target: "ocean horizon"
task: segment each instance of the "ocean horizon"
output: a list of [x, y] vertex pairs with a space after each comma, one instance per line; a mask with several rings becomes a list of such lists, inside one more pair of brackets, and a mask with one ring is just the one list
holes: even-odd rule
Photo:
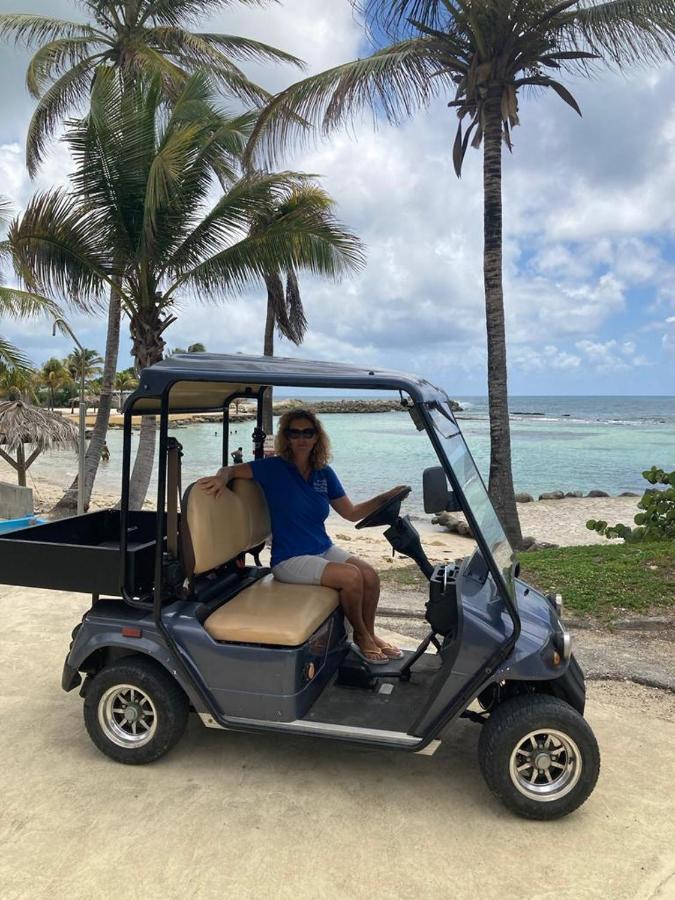
[[[587, 492], [595, 488], [616, 496], [626, 490], [641, 494], [648, 485], [640, 474], [655, 465], [671, 471], [675, 468], [675, 396], [569, 396], [515, 395], [510, 398], [513, 475], [516, 491], [534, 495], [554, 490]], [[424, 468], [438, 464], [430, 444], [405, 412], [321, 414], [333, 448], [333, 467], [353, 500], [363, 500], [397, 484], [408, 483], [414, 488], [405, 509], [415, 515], [423, 515], [421, 477]], [[221, 429], [217, 423], [198, 423], [170, 430], [184, 446], [184, 485], [220, 466]], [[489, 464], [489, 426], [487, 397], [457, 394], [453, 396], [464, 409], [456, 415], [471, 451], [486, 482]], [[29, 487], [32, 474], [66, 487], [77, 472], [77, 457], [71, 452], [55, 452], [41, 455], [28, 472]], [[111, 428], [107, 437], [112, 460], [100, 465], [95, 490], [112, 493], [120, 491], [122, 432]], [[250, 458], [253, 422], [234, 423], [230, 430], [230, 449], [243, 446], [245, 458]], [[339, 398], [318, 392], [311, 394], [287, 391], [282, 394], [306, 401]], [[357, 399], [356, 391], [348, 398]]]

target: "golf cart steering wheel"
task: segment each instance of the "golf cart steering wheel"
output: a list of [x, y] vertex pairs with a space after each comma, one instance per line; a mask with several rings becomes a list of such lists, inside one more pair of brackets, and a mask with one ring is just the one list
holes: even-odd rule
[[356, 529], [385, 525], [392, 525], [398, 517], [401, 504], [404, 499], [411, 493], [411, 487], [405, 487], [390, 497], [377, 508], [361, 520], [355, 525]]

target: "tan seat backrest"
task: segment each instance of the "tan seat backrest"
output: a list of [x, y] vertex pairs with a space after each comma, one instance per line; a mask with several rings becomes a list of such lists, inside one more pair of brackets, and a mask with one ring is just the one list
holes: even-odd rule
[[264, 543], [271, 533], [271, 522], [267, 503], [262, 489], [258, 483], [249, 479], [235, 479], [232, 483], [234, 492], [242, 501], [248, 512], [251, 530], [251, 542], [250, 547], [254, 547]]
[[235, 558], [240, 554], [264, 542], [271, 530], [269, 513], [262, 489], [251, 480], [236, 479], [232, 484], [232, 489], [226, 487], [217, 498], [207, 493], [193, 483], [187, 490], [184, 497], [181, 521], [181, 542], [185, 571], [188, 576], [202, 574], [218, 567]]

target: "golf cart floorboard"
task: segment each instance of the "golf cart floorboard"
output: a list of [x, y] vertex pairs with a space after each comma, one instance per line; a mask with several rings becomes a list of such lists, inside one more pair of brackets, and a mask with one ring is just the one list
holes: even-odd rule
[[441, 662], [440, 656], [425, 654], [414, 666], [410, 681], [404, 681], [398, 678], [378, 677], [374, 689], [339, 686], [332, 680], [304, 718], [305, 721], [318, 722], [406, 733], [429, 699], [431, 683], [438, 673]]

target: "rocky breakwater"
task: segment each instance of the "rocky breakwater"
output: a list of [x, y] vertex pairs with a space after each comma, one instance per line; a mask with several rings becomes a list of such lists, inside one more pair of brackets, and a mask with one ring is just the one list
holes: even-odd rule
[[[326, 400], [318, 399], [310, 401], [303, 401], [295, 399], [285, 399], [274, 403], [274, 415], [281, 415], [289, 411], [296, 409], [308, 408], [317, 414], [343, 414], [366, 413], [402, 412], [406, 411], [398, 399], [375, 398], [371, 399], [354, 399]], [[451, 400], [451, 407], [454, 412], [462, 411], [460, 404]]]

